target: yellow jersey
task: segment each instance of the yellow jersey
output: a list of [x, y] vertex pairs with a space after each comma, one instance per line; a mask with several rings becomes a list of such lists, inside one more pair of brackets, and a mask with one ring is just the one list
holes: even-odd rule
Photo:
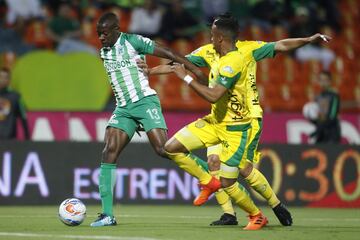
[[[262, 59], [275, 56], [274, 43], [270, 43], [258, 41], [236, 41], [237, 53], [231, 52], [221, 58], [219, 56], [214, 49], [212, 44], [205, 45], [197, 49], [190, 54], [186, 56], [189, 61], [200, 67], [206, 67], [210, 68], [209, 79], [209, 87], [212, 87], [216, 84], [221, 84], [229, 89], [228, 93], [223, 96], [217, 103], [212, 104], [211, 115], [214, 120], [218, 123], [223, 123], [230, 125], [246, 123], [250, 122], [250, 118], [262, 118], [262, 109], [259, 103], [259, 98], [256, 83], [256, 62]], [[222, 78], [228, 83], [233, 85], [223, 84]]]

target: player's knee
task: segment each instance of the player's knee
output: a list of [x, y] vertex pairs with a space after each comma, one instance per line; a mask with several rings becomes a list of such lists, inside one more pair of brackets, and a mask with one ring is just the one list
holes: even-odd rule
[[216, 171], [220, 169], [220, 160], [218, 155], [212, 155], [208, 156], [208, 166], [210, 171]]
[[165, 143], [164, 147], [164, 151], [171, 154], [176, 152], [174, 147], [173, 144], [172, 145], [169, 141]]
[[239, 171], [240, 175], [244, 178], [248, 177], [252, 171], [253, 169], [253, 165], [250, 163], [248, 163], [244, 166], [246, 167], [241, 168]]
[[157, 146], [153, 149], [155, 149], [156, 154], [162, 157], [167, 158], [167, 154], [165, 150], [164, 146]]
[[104, 148], [102, 152], [102, 161], [106, 163], [112, 163], [116, 162], [117, 156], [116, 152], [117, 153], [118, 152], [116, 144], [108, 143], [107, 143]]
[[236, 179], [224, 178], [222, 177], [220, 178], [223, 189], [224, 188], [226, 188], [231, 186], [238, 180]]
[[179, 142], [179, 141], [174, 138], [172, 138], [166, 142], [164, 148], [164, 150], [168, 153], [178, 153], [182, 152], [184, 153], [189, 151]]

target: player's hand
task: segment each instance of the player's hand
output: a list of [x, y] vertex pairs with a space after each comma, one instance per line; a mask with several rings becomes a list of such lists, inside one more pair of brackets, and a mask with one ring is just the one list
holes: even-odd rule
[[329, 36], [324, 34], [318, 33], [310, 37], [310, 42], [314, 42], [321, 41], [329, 42], [332, 38]]
[[144, 74], [149, 75], [149, 68], [145, 61], [141, 59], [137, 59], [136, 62], [138, 67], [140, 71], [144, 72]]
[[187, 74], [187, 72], [183, 64], [175, 63], [174, 62], [172, 66], [171, 64], [171, 69], [179, 78], [184, 79], [184, 78]]

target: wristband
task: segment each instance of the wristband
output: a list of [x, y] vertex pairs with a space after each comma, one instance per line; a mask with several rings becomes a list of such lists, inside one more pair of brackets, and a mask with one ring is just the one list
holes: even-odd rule
[[190, 82], [194, 80], [190, 75], [187, 75], [182, 79], [188, 84], [192, 83]]

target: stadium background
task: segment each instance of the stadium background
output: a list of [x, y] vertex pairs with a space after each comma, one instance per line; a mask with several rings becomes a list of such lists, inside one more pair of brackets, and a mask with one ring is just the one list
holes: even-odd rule
[[[360, 45], [358, 40], [360, 36], [360, 2], [355, 0], [304, 1], [228, 0], [228, 10], [238, 17], [241, 23], [241, 39], [252, 40], [274, 41], [291, 36], [290, 31], [292, 24], [304, 13], [311, 17], [310, 23], [316, 25], [318, 31], [332, 36], [333, 40], [318, 47], [331, 50], [335, 55], [328, 68], [334, 76], [334, 87], [339, 92], [342, 102], [341, 115], [343, 140], [341, 145], [313, 145], [308, 136], [314, 128], [301, 114], [302, 106], [318, 93], [317, 76], [324, 66], [315, 55], [307, 61], [298, 61], [294, 53], [278, 56], [274, 59], [261, 61], [258, 65], [257, 82], [263, 108], [265, 112], [264, 131], [261, 143], [264, 157], [260, 167], [273, 185], [275, 190], [286, 203], [292, 206], [360, 208], [360, 124], [359, 113], [360, 91]], [[19, 127], [18, 141], [0, 141], [0, 205], [28, 205], [59, 204], [65, 197], [76, 196], [90, 204], [95, 203], [99, 204], [96, 185], [104, 128], [114, 106], [114, 100], [100, 60], [95, 54], [74, 52], [61, 55], [55, 52], [56, 44], [46, 34], [47, 27], [61, 1], [41, 1], [39, 16], [20, 19], [8, 24], [6, 17], [9, 10], [5, 1], [0, 1], [1, 30], [0, 39], [0, 66], [11, 68], [13, 75], [11, 86], [22, 95], [27, 109], [32, 141], [22, 141], [23, 135]], [[122, 180], [117, 183], [116, 202], [141, 204], [190, 204], [197, 191], [196, 182], [180, 171], [171, 163], [156, 156], [147, 143], [146, 137], [142, 134], [134, 139], [119, 162], [118, 176]], [[169, 128], [169, 136], [185, 124], [207, 112], [210, 106], [201, 99], [185, 84], [173, 75], [150, 78], [150, 83], [158, 92]], [[136, 6], [142, 6], [143, 1], [90, 1], [68, 1], [73, 19], [79, 22], [82, 34], [81, 41], [96, 48], [100, 47], [95, 29], [97, 18], [105, 11], [112, 10], [120, 16], [122, 30], [127, 32], [131, 21], [131, 14]], [[166, 40], [161, 38], [161, 32], [154, 39], [185, 55], [210, 40], [201, 1], [183, 0], [183, 7], [199, 22], [189, 35], [181, 39]], [[24, 53], [10, 43], [7, 33], [14, 30], [18, 35], [16, 40], [29, 47]], [[158, 3], [164, 13], [168, 11], [172, 1], [164, 1]], [[162, 63], [162, 59], [147, 57], [148, 65], [153, 66]], [[189, 191], [183, 194], [178, 190], [185, 187]], [[170, 184], [171, 175], [179, 181]], [[255, 196], [259, 204], [264, 203]]]

